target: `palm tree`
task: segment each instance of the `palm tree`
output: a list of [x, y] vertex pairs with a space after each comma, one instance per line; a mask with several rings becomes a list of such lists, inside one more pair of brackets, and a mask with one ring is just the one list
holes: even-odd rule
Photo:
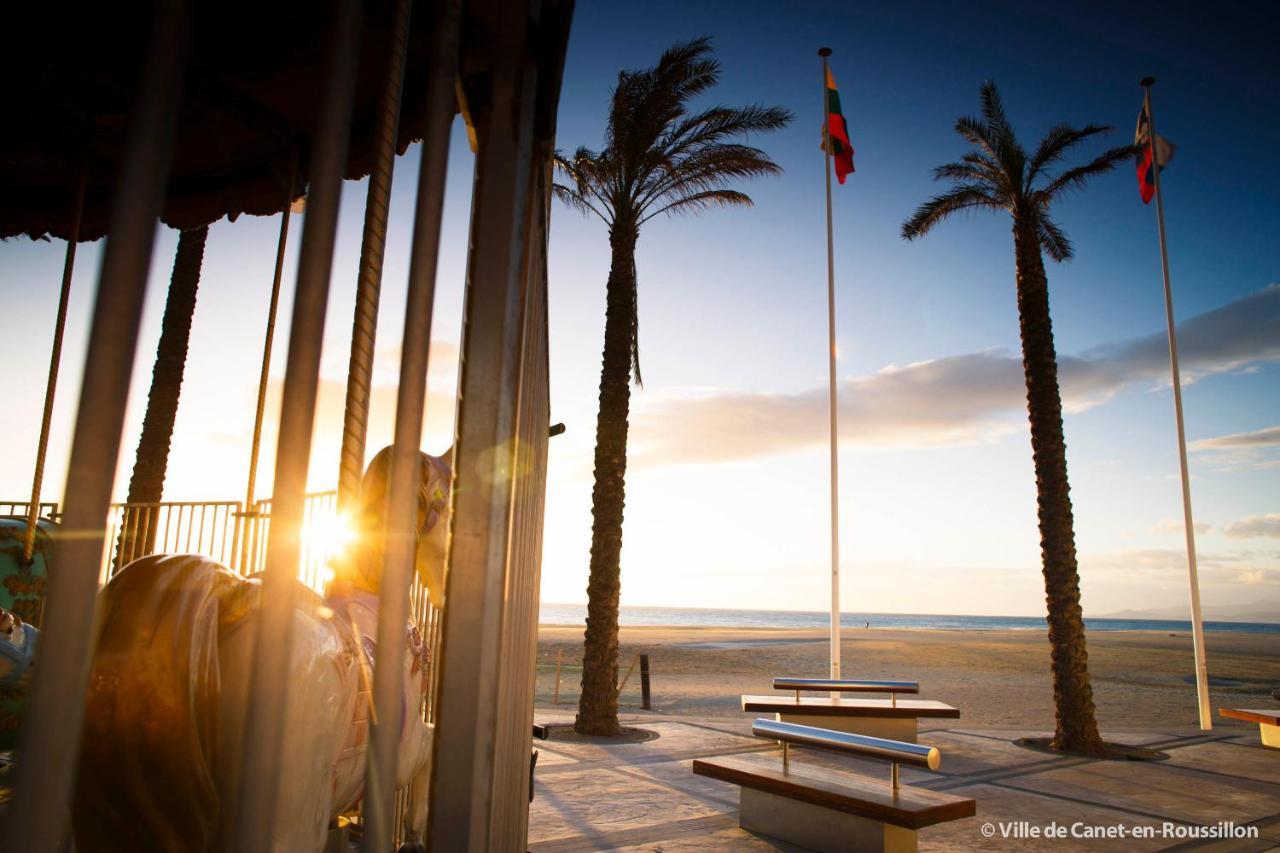
[[[208, 229], [208, 225], [180, 232], [165, 309], [146, 411], [127, 496], [128, 504], [161, 502], [171, 441], [185, 368], [188, 346]], [[117, 556], [117, 568], [125, 562], [153, 552], [156, 536], [156, 517], [145, 510], [127, 516], [123, 523]]]
[[1078, 129], [1063, 124], [1052, 128], [1028, 158], [1006, 116], [995, 84], [987, 80], [980, 89], [983, 118], [961, 117], [954, 130], [975, 148], [958, 161], [934, 169], [934, 179], [954, 182], [952, 189], [927, 201], [902, 225], [902, 236], [909, 241], [923, 236], [937, 224], [957, 212], [980, 209], [1003, 210], [1012, 216], [1016, 271], [1016, 287], [1032, 448], [1037, 486], [1038, 518], [1046, 595], [1056, 717], [1053, 749], [1095, 755], [1105, 750], [1098, 732], [1088, 668], [1062, 422], [1061, 405], [1043, 254], [1060, 263], [1073, 256], [1072, 243], [1049, 215], [1050, 205], [1061, 196], [1083, 187], [1091, 177], [1108, 171], [1134, 153], [1131, 145], [1110, 149], [1089, 163], [1050, 175], [1050, 171], [1075, 145], [1112, 129], [1092, 124]]
[[782, 170], [764, 152], [741, 141], [750, 134], [781, 129], [792, 119], [785, 108], [753, 105], [737, 108], [718, 105], [692, 113], [688, 102], [716, 86], [721, 72], [707, 37], [669, 47], [653, 68], [620, 72], [612, 97], [602, 151], [580, 148], [569, 157], [557, 153], [556, 165], [565, 182], [554, 184], [555, 196], [585, 214], [594, 214], [607, 225], [612, 253], [607, 286], [607, 305], [594, 467], [592, 540], [581, 698], [575, 728], [579, 733], [605, 735], [618, 733], [616, 689], [621, 546], [631, 377], [641, 384], [638, 344], [636, 246], [642, 225], [659, 214], [697, 213], [715, 206], [752, 205], [750, 197], [729, 186], [737, 180], [777, 174]]

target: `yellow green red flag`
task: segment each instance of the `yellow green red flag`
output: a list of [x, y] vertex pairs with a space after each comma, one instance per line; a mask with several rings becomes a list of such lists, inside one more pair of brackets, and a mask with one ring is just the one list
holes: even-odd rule
[[855, 171], [853, 160], [854, 150], [849, 138], [846, 121], [842, 113], [840, 100], [835, 81], [829, 69], [826, 73], [827, 114], [826, 120], [829, 143], [828, 151], [835, 160], [835, 169], [838, 181], [843, 184], [848, 174]]

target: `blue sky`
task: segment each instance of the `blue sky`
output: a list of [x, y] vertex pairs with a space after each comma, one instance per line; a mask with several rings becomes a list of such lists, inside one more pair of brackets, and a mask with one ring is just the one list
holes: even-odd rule
[[[826, 608], [825, 300], [819, 46], [829, 46], [859, 169], [835, 194], [842, 437], [843, 606], [847, 610], [1032, 614], [1042, 611], [1032, 474], [1021, 394], [1009, 219], [991, 214], [955, 220], [912, 245], [897, 237], [902, 220], [936, 189], [929, 170], [966, 150], [950, 127], [958, 115], [976, 112], [980, 81], [996, 79], [1015, 127], [1028, 148], [1055, 122], [1114, 124], [1115, 134], [1079, 156], [1129, 141], [1141, 101], [1140, 76], [1154, 74], [1157, 129], [1180, 147], [1164, 181], [1177, 319], [1185, 325], [1186, 406], [1206, 608], [1280, 610], [1280, 433], [1280, 322], [1280, 197], [1272, 159], [1280, 143], [1275, 63], [1264, 23], [1244, 6], [1163, 6], [1159, 15], [1095, 4], [1054, 11], [1034, 4], [954, 4], [650, 3], [643, 8], [598, 0], [578, 5], [560, 106], [559, 146], [599, 145], [610, 88], [619, 68], [650, 65], [670, 42], [710, 33], [725, 71], [711, 102], [784, 104], [798, 116], [791, 128], [757, 140], [785, 169], [783, 176], [748, 186], [756, 207], [648, 224], [639, 244], [641, 350], [647, 386], [635, 396], [623, 569], [624, 604]], [[1162, 354], [1164, 319], [1154, 208], [1142, 205], [1127, 165], [1059, 206], [1056, 217], [1076, 243], [1077, 259], [1048, 269], [1067, 411], [1066, 429], [1086, 613], [1186, 605], [1172, 406]], [[251, 217], [215, 224], [210, 236], [166, 497], [240, 497], [277, 219]], [[553, 417], [570, 428], [551, 445], [542, 597], [550, 601], [584, 601], [590, 522], [590, 468], [608, 253], [603, 227], [559, 206], [552, 215], [551, 309]], [[12, 410], [33, 415], [11, 427], [15, 451], [0, 463], [0, 499], [28, 489], [63, 244], [0, 244], [0, 300], [21, 322], [4, 341]], [[454, 129], [425, 447], [443, 450], [451, 430], [471, 159], [459, 127]], [[316, 489], [333, 486], [365, 185], [346, 184], [326, 337], [325, 374], [311, 480]], [[369, 453], [389, 440], [417, 149], [397, 163]], [[85, 246], [78, 267], [45, 497], [60, 493], [98, 246]], [[176, 236], [165, 229], [158, 241], [118, 484], [122, 492], [136, 442]], [[273, 375], [283, 375], [284, 336], [278, 337]]]

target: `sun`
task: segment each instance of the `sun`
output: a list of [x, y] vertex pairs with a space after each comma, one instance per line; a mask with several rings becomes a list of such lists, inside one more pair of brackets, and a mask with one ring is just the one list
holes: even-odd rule
[[313, 514], [302, 526], [300, 533], [301, 552], [300, 557], [299, 576], [302, 581], [320, 591], [333, 578], [332, 561], [341, 555], [356, 542], [358, 535], [350, 516], [331, 511]]

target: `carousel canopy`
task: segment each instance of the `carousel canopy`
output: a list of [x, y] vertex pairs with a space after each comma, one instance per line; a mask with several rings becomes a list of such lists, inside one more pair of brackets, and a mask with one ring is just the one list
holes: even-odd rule
[[[281, 211], [286, 194], [300, 196], [306, 185], [328, 38], [328, 4], [298, 0], [252, 3], [235, 0], [223, 3], [193, 2], [191, 39], [169, 186], [161, 221], [183, 230], [244, 214], [266, 215]], [[0, 238], [26, 235], [34, 239], [69, 237], [72, 203], [81, 168], [88, 169], [80, 241], [104, 236], [128, 119], [148, 37], [146, 4], [85, 3], [46, 3], [18, 26], [6, 26], [12, 38], [0, 58], [6, 84], [4, 132], [0, 137]], [[395, 0], [366, 2], [346, 177], [359, 179], [369, 172], [374, 142], [374, 125], [388, 59]], [[428, 49], [437, 4], [414, 0], [397, 148], [401, 153], [420, 136]], [[298, 178], [289, 186], [296, 156]]]

